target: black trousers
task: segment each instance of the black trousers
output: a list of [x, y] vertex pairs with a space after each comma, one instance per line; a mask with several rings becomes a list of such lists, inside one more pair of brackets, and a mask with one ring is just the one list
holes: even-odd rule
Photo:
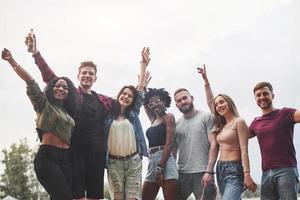
[[51, 200], [72, 200], [72, 180], [71, 159], [71, 155], [70, 150], [66, 149], [58, 148], [53, 146], [47, 145], [41, 145], [38, 151], [34, 161], [34, 168], [37, 178], [41, 184], [43, 186], [50, 196]]
[[72, 180], [73, 198], [79, 199], [84, 197], [96, 199], [104, 199], [104, 178], [105, 158], [106, 155], [105, 152], [81, 152], [73, 146], [72, 149]]

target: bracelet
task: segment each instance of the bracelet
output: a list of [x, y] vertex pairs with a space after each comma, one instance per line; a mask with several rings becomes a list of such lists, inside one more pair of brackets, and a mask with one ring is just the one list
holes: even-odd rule
[[203, 172], [205, 173], [209, 173], [207, 174], [214, 175], [215, 173], [216, 172], [205, 171]]

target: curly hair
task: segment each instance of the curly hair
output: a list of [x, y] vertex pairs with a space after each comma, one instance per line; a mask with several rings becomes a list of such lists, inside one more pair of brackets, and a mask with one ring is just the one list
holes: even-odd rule
[[163, 88], [158, 89], [156, 88], [148, 88], [148, 92], [145, 95], [144, 105], [148, 105], [149, 103], [150, 98], [154, 96], [158, 96], [165, 104], [166, 108], [169, 108], [171, 103], [171, 98], [168, 92]]
[[135, 103], [137, 95], [137, 89], [132, 85], [129, 85], [122, 87], [117, 96], [117, 97], [112, 106], [111, 113], [114, 118], [117, 118], [121, 111], [121, 107], [119, 102], [118, 101], [119, 98], [123, 92], [126, 88], [132, 91], [133, 95], [133, 100], [130, 106], [126, 108], [125, 112], [124, 114], [126, 118], [129, 118], [129, 114], [133, 107]]
[[[47, 85], [44, 90], [46, 97], [50, 103], [58, 106], [62, 106], [72, 117], [73, 118], [75, 117], [78, 109], [79, 101], [76, 89], [73, 83], [69, 78], [65, 77], [57, 77], [53, 79], [47, 84]], [[68, 86], [68, 95], [63, 104], [58, 103], [56, 99], [54, 98], [53, 93], [53, 89], [57, 81], [59, 80], [62, 79], [66, 81]]]

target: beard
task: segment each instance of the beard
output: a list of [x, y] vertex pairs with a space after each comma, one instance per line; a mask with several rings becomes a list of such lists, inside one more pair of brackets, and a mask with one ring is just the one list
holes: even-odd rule
[[188, 104], [190, 105], [180, 107], [179, 109], [181, 113], [182, 112], [184, 114], [190, 113], [194, 108], [194, 107], [193, 103]]
[[257, 104], [260, 108], [264, 110], [265, 109], [270, 109], [268, 108], [272, 107], [272, 101], [268, 100], [264, 100], [266, 101], [263, 103], [257, 103]]

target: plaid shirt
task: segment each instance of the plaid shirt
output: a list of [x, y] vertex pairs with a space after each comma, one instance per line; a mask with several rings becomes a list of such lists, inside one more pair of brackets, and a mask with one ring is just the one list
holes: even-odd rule
[[[57, 76], [49, 66], [42, 56], [41, 55], [39, 51], [38, 53], [37, 53], [33, 55], [35, 62], [35, 63], [38, 67], [42, 75], [43, 81], [46, 83], [50, 82], [52, 79], [57, 77]], [[113, 99], [110, 97], [100, 94], [97, 93], [100, 102], [104, 107], [106, 112], [108, 112], [110, 109], [112, 105]], [[79, 87], [77, 88], [77, 92], [79, 97], [80, 103], [83, 103], [83, 92], [79, 85]], [[94, 91], [91, 92], [95, 93]]]

